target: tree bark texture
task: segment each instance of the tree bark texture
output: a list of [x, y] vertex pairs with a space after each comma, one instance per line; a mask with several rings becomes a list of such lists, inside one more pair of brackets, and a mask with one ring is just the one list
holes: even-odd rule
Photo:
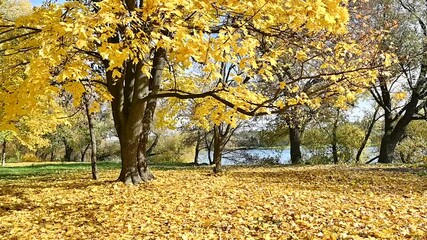
[[221, 137], [220, 134], [219, 126], [214, 126], [214, 154], [213, 159], [215, 166], [214, 164], [213, 172], [216, 173], [222, 172], [222, 164], [221, 160], [222, 156]]
[[301, 147], [300, 128], [299, 126], [290, 126], [289, 129], [290, 147], [291, 163], [294, 164], [300, 164], [302, 159]]
[[55, 149], [52, 149], [50, 153], [50, 160], [52, 163], [55, 159]]
[[332, 148], [333, 160], [334, 164], [338, 164], [339, 163], [338, 150], [338, 142], [337, 135], [338, 123], [340, 114], [340, 110], [338, 108], [336, 112], [336, 117], [333, 124], [332, 135]]
[[[381, 142], [379, 159], [378, 162], [383, 163], [391, 163], [396, 160], [395, 148], [402, 139], [409, 123], [416, 118], [415, 116], [426, 107], [427, 95], [427, 43], [424, 41], [422, 46], [423, 54], [420, 60], [419, 72], [416, 81], [410, 84], [410, 97], [408, 102], [398, 111], [393, 111], [391, 92], [392, 84], [388, 85], [389, 79], [383, 76], [378, 77], [380, 93], [375, 86], [371, 91], [371, 92], [377, 103], [381, 106], [384, 111], [384, 134]], [[420, 28], [423, 29], [423, 36], [427, 38], [426, 24], [421, 18], [417, 18]], [[401, 2], [402, 7], [406, 10], [415, 15], [414, 9]], [[404, 71], [413, 71], [412, 69], [408, 70], [403, 69], [404, 73], [409, 74]]]
[[5, 140], [3, 140], [2, 147], [1, 158], [3, 168], [5, 165], [6, 167], [6, 153], [7, 141]]
[[[388, 133], [386, 132], [383, 136], [381, 142], [380, 149], [380, 153], [378, 162], [381, 163], [391, 163], [395, 161], [396, 159], [395, 149], [397, 145], [400, 141], [400, 138], [397, 136], [392, 135], [394, 134]], [[403, 137], [403, 132], [402, 135]]]
[[90, 112], [90, 101], [89, 97], [86, 93], [84, 97], [85, 99], [85, 106], [86, 114], [88, 125], [90, 138], [91, 154], [91, 162], [92, 178], [95, 180], [99, 179], [98, 178], [98, 171], [96, 161], [97, 161], [96, 156], [97, 152], [97, 148], [96, 137], [94, 129], [93, 118], [92, 114]]
[[412, 95], [410, 100], [405, 107], [404, 113], [399, 114], [395, 115], [390, 111], [391, 107], [391, 98], [389, 103], [385, 102], [388, 105], [385, 109], [384, 129], [384, 133], [381, 142], [379, 159], [378, 162], [381, 163], [390, 163], [394, 162], [397, 158], [395, 152], [396, 147], [403, 137], [405, 133], [407, 127], [412, 120], [414, 115], [419, 111], [419, 97], [416, 92], [412, 92]]
[[74, 150], [71, 145], [70, 146], [66, 138], [63, 138], [63, 141], [65, 149], [64, 160], [69, 162], [73, 160], [72, 157], [72, 153], [73, 155]]
[[207, 151], [208, 159], [210, 165], [214, 164], [214, 162], [212, 158], [211, 151], [212, 153], [212, 149], [214, 138], [215, 137], [210, 138], [212, 139], [208, 141], [208, 134], [206, 131], [205, 136], [205, 142]]
[[194, 163], [195, 164], [197, 165], [198, 163], [198, 158], [200, 150], [200, 149], [201, 136], [200, 131], [197, 131], [197, 136], [195, 148]]
[[215, 165], [213, 170], [215, 174], [216, 173], [222, 172], [222, 158], [223, 152], [227, 144], [230, 140], [235, 131], [239, 127], [233, 128], [232, 128], [230, 124], [221, 123], [220, 125], [215, 125], [214, 128], [213, 145], [214, 143], [214, 160], [213, 158]]
[[[107, 71], [107, 84], [109, 92], [113, 96], [112, 105], [113, 116], [121, 147], [122, 168], [118, 180], [128, 184], [138, 184], [142, 181], [148, 181], [155, 178], [148, 168], [147, 157], [147, 152], [148, 136], [150, 132], [157, 101], [155, 98], [150, 98], [150, 95], [154, 95], [158, 93], [162, 77], [163, 70], [166, 63], [166, 51], [161, 48], [155, 50], [152, 62], [151, 76], [147, 76], [142, 73], [143, 62], [135, 63], [128, 61], [122, 70], [122, 75], [119, 79], [113, 78], [112, 71]], [[104, 61], [105, 67], [108, 68], [108, 62]]]

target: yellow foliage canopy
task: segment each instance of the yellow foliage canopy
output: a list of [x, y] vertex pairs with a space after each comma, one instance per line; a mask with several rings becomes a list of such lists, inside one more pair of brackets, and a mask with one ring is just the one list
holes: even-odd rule
[[[268, 101], [271, 97], [262, 93], [256, 82], [260, 80], [273, 82], [278, 81], [276, 65], [284, 65], [297, 61], [303, 63], [311, 60], [311, 65], [330, 71], [342, 70], [333, 77], [326, 77], [332, 86], [340, 85], [339, 80], [344, 77], [355, 82], [369, 82], [376, 73], [366, 71], [357, 75], [355, 69], [361, 66], [347, 66], [344, 59], [353, 53], [360, 55], [361, 51], [354, 42], [335, 43], [331, 49], [321, 44], [330, 37], [345, 34], [349, 18], [345, 1], [330, 0], [318, 1], [215, 1], [147, 1], [139, 8], [130, 7], [119, 0], [105, 0], [96, 4], [98, 11], [77, 2], [67, 2], [62, 5], [54, 4], [46, 8], [39, 8], [32, 15], [18, 19], [15, 24], [15, 37], [28, 34], [32, 37], [19, 37], [17, 42], [5, 42], [2, 47], [13, 53], [14, 58], [8, 60], [8, 66], [14, 66], [27, 59], [23, 80], [39, 85], [38, 92], [69, 90], [78, 96], [82, 93], [75, 87], [66, 87], [66, 85], [90, 79], [104, 80], [103, 74], [92, 71], [94, 63], [100, 65], [104, 59], [108, 61], [107, 71], [111, 71], [114, 78], [119, 79], [124, 75], [123, 68], [127, 63], [140, 64], [141, 70], [147, 77], [151, 75], [152, 49], [166, 48], [168, 65], [161, 86], [161, 92], [166, 93], [174, 92], [183, 95], [213, 91], [217, 92], [214, 102], [220, 98], [244, 112], [271, 112], [293, 104], [309, 104], [309, 98], [288, 97], [284, 100]], [[223, 65], [235, 68], [228, 75], [233, 84], [217, 84], [224, 80]], [[200, 112], [211, 113], [213, 109], [213, 104], [206, 104]], [[325, 58], [316, 52], [327, 49], [334, 53]], [[98, 91], [106, 99], [112, 99], [101, 86], [97, 86]], [[6, 74], [10, 80], [17, 79], [17, 71]], [[249, 84], [242, 80], [248, 77], [252, 79]], [[234, 111], [225, 111], [225, 116]], [[349, 71], [353, 73], [344, 76]]]
[[[137, 7], [136, 1], [104, 0], [90, 6], [77, 2], [69, 2], [36, 9], [33, 14], [18, 19], [13, 23], [1, 21], [1, 29], [9, 34], [0, 34], [0, 47], [6, 54], [2, 72], [2, 98], [8, 99], [1, 109], [3, 130], [15, 129], [18, 116], [42, 116], [49, 125], [38, 125], [34, 127], [40, 135], [51, 130], [60, 120], [61, 109], [57, 104], [56, 96], [64, 90], [74, 94], [75, 105], [85, 90], [80, 84], [93, 83], [95, 93], [101, 101], [114, 99], [120, 104], [114, 121], [128, 122], [123, 116], [136, 109], [141, 112], [141, 106], [133, 102], [147, 102], [147, 97], [156, 98], [170, 97], [162, 106], [156, 119], [157, 126], [171, 125], [176, 121], [173, 116], [187, 106], [171, 98], [198, 99], [195, 119], [200, 125], [208, 129], [210, 123], [218, 124], [224, 122], [235, 125], [241, 114], [254, 115], [281, 112], [290, 107], [303, 104], [318, 108], [320, 99], [332, 97], [338, 106], [356, 98], [354, 94], [376, 78], [378, 72], [363, 60], [365, 52], [346, 30], [349, 18], [345, 0], [296, 1], [292, 0], [230, 1], [189, 0], [184, 2], [150, 0]], [[166, 64], [158, 91], [152, 96], [152, 84], [145, 80], [137, 90], [129, 77], [134, 73], [133, 79], [149, 79], [156, 71], [154, 55], [159, 50], [165, 51]], [[311, 93], [300, 92], [302, 84], [311, 81], [319, 82]], [[45, 127], [47, 131], [43, 132], [38, 127]]]
[[[31, 52], [32, 48], [3, 48], [0, 43], [0, 63], [2, 67], [0, 69], [0, 131], [6, 131], [10, 134], [9, 138], [14, 137], [31, 149], [38, 147], [46, 146], [49, 142], [41, 137], [54, 130], [59, 123], [64, 122], [60, 118], [63, 116], [62, 111], [56, 100], [57, 93], [57, 89], [50, 85], [48, 79], [43, 79], [43, 75], [40, 76], [33, 73], [26, 72], [26, 64], [31, 58]], [[13, 27], [13, 21], [18, 18], [27, 16], [32, 13], [32, 7], [29, 1], [21, 0], [7, 0], [0, 4], [0, 24], [2, 25], [0, 33], [0, 41], [11, 39], [9, 44], [14, 45], [19, 45], [19, 40], [13, 38], [14, 34], [10, 31]], [[33, 74], [32, 79], [28, 79], [28, 74]], [[23, 30], [18, 33], [23, 34]], [[42, 73], [43, 68], [39, 69]]]

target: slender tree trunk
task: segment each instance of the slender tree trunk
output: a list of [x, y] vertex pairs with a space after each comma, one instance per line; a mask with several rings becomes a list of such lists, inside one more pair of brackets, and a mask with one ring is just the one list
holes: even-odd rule
[[85, 156], [87, 152], [87, 151], [91, 145], [89, 144], [87, 145], [86, 146], [82, 152], [81, 150], [81, 162], [84, 162], [85, 160]]
[[357, 152], [356, 157], [356, 163], [359, 163], [361, 159], [360, 159], [364, 149], [369, 139], [376, 122], [378, 119], [377, 120], [377, 115], [379, 111], [379, 109], [380, 108], [376, 107], [374, 114], [370, 122], [366, 133], [363, 141]]
[[333, 160], [334, 164], [338, 164], [339, 160], [338, 155], [338, 146], [337, 134], [338, 124], [340, 112], [340, 110], [337, 110], [336, 117], [333, 124], [332, 137], [332, 148]]
[[88, 123], [89, 133], [90, 137], [91, 155], [91, 162], [92, 178], [95, 180], [99, 179], [98, 178], [98, 173], [96, 161], [97, 161], [96, 157], [97, 151], [97, 146], [95, 133], [92, 115], [90, 112], [90, 100], [86, 93], [84, 97], [85, 99], [85, 103], [86, 115]]
[[159, 136], [158, 134], [155, 134], [155, 138], [153, 142], [146, 152], [146, 156], [149, 157], [152, 153], [154, 149], [157, 145], [158, 144]]
[[37, 151], [36, 152], [36, 156], [43, 160], [44, 161], [46, 161], [47, 157], [49, 153], [45, 151], [41, 152], [41, 153]]
[[211, 151], [212, 153], [212, 147], [214, 139], [214, 137], [212, 137], [212, 138], [208, 143], [208, 133], [205, 133], [205, 140], [207, 152], [209, 164], [211, 165], [215, 163], [214, 162], [212, 158]]
[[3, 168], [5, 165], [6, 167], [6, 152], [7, 142], [4, 138], [2, 145], [2, 149], [1, 158]]
[[219, 130], [219, 126], [215, 126], [214, 129], [214, 154], [213, 158], [215, 165], [213, 169], [213, 172], [216, 173], [222, 172], [222, 168], [221, 161], [222, 154], [221, 139]]
[[291, 163], [294, 164], [300, 164], [302, 159], [301, 146], [300, 132], [300, 128], [297, 126], [290, 126], [289, 129], [290, 147]]
[[72, 157], [73, 149], [71, 147], [67, 146], [66, 145], [64, 160], [70, 162], [72, 161]]
[[200, 150], [196, 145], [194, 159], [194, 164], [197, 165], [199, 164], [198, 159], [200, 151]]
[[200, 133], [198, 130], [197, 135], [196, 144], [195, 148], [194, 163], [195, 164], [197, 165], [198, 163], [198, 158], [200, 150], [200, 141], [201, 141], [200, 137]]

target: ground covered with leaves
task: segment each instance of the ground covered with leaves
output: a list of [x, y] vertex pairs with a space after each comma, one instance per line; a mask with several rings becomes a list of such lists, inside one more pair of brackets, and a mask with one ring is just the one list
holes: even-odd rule
[[381, 239], [427, 239], [427, 179], [425, 171], [415, 171], [393, 167], [368, 168], [323, 166], [319, 167], [281, 167], [231, 168], [219, 176], [211, 175], [208, 168], [159, 169], [154, 170], [157, 180], [137, 186], [127, 186], [112, 181], [118, 176], [118, 169], [101, 171], [101, 181], [89, 180], [89, 170], [64, 171], [40, 176], [28, 175], [11, 179], [0, 174], [0, 235], [5, 239], [208, 239]]

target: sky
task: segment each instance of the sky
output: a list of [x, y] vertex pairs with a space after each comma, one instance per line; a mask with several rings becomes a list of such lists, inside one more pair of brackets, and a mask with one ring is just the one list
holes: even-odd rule
[[[40, 6], [43, 2], [45, 0], [30, 0], [30, 2], [31, 2], [33, 6]], [[57, 2], [64, 2], [64, 0], [60, 0]]]
[[42, 4], [43, 0], [30, 0], [30, 2], [31, 2], [33, 6], [38, 6]]

